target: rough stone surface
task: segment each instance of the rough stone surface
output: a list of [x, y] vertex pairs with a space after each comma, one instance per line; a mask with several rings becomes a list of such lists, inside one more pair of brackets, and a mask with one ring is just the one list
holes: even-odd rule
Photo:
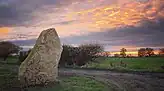
[[18, 78], [22, 84], [27, 86], [31, 85], [46, 84], [57, 81], [58, 71], [58, 65], [61, 55], [63, 49], [59, 38], [57, 33], [55, 29], [54, 28], [50, 28], [52, 29], [45, 30], [40, 34], [39, 38], [38, 38], [34, 47], [28, 56], [25, 60], [20, 66], [19, 71]]

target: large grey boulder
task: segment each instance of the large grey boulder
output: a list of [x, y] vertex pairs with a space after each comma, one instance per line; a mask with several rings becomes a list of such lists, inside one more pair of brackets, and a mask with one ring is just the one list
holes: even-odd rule
[[57, 81], [58, 71], [58, 65], [61, 55], [63, 49], [59, 38], [57, 33], [55, 29], [53, 28], [46, 30], [42, 31], [42, 32], [37, 40], [35, 45], [34, 47], [28, 56], [20, 66], [19, 71], [18, 78], [22, 84], [23, 85], [29, 86], [30, 85], [42, 85], [53, 82]]

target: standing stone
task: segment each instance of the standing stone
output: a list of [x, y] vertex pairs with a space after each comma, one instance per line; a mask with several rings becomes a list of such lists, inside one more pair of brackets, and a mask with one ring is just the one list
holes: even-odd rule
[[22, 84], [23, 85], [27, 86], [36, 85], [42, 85], [53, 82], [57, 81], [56, 77], [58, 76], [58, 65], [61, 55], [63, 49], [59, 38], [57, 33], [55, 29], [54, 28], [50, 28], [52, 29], [45, 30], [40, 34], [39, 38], [38, 38], [34, 47], [28, 56], [25, 60], [20, 66], [19, 71], [18, 78]]

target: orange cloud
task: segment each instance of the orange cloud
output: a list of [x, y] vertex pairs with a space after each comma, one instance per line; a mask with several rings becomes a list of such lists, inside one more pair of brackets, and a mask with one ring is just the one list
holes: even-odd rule
[[73, 16], [78, 18], [80, 20], [78, 21], [89, 22], [93, 22], [88, 26], [95, 28], [114, 28], [129, 25], [137, 26], [141, 21], [146, 19], [150, 20], [154, 20], [158, 18], [159, 17], [163, 17], [164, 15], [162, 8], [163, 8], [164, 1], [162, 0], [150, 0], [150, 1], [143, 3], [135, 1], [127, 3], [121, 3], [123, 4], [117, 3], [112, 5], [104, 6], [99, 7], [86, 10], [77, 12], [74, 12], [67, 16], [69, 17], [73, 17]]
[[0, 39], [6, 39], [8, 36], [9, 31], [10, 33], [10, 29], [7, 27], [0, 27]]
[[[67, 4], [65, 8], [63, 4], [63, 7], [57, 7], [53, 5], [50, 5], [44, 6], [42, 10], [39, 10], [32, 13], [32, 14], [35, 18], [28, 22], [27, 21], [28, 27], [34, 27], [38, 29], [27, 29], [27, 31], [31, 31], [34, 35], [38, 35], [38, 31], [34, 32], [34, 30], [40, 30], [40, 31], [44, 28], [55, 27], [61, 37], [73, 36], [80, 35], [85, 35], [91, 32], [96, 32], [103, 31], [107, 29], [116, 30], [110, 28], [115, 28], [130, 25], [136, 26], [140, 26], [140, 22], [144, 19], [153, 20], [159, 17], [164, 17], [164, 12], [162, 9], [161, 11], [162, 4], [164, 1], [162, 0], [149, 0], [149, 2], [147, 2], [141, 3], [136, 1], [138, 0], [98, 0], [96, 3], [95, 0], [69, 0], [73, 2]], [[15, 29], [16, 31], [20, 30], [20, 31], [25, 29], [21, 28], [19, 29]]]
[[0, 35], [3, 35], [9, 33], [10, 29], [6, 27], [1, 27], [0, 30]]

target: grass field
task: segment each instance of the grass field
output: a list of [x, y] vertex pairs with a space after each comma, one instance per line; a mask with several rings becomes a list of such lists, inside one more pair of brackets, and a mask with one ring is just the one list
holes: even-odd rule
[[[28, 88], [27, 91], [108, 91], [106, 85], [102, 84], [102, 83], [97, 81], [90, 78], [84, 77], [72, 76], [74, 77], [59, 77], [59, 82], [60, 80], [59, 84], [54, 85], [56, 86], [46, 87], [38, 87]], [[18, 70], [17, 72], [18, 65], [16, 65], [17, 61], [16, 59], [11, 57], [12, 58], [10, 58], [6, 61], [2, 61], [0, 64], [0, 91], [20, 91], [20, 85], [18, 79], [17, 81], [17, 76], [18, 72], [17, 74]]]
[[[98, 58], [96, 63], [90, 63], [84, 66], [84, 68], [88, 68], [107, 69], [111, 69], [125, 71], [147, 71], [160, 72], [164, 72], [164, 69], [161, 67], [164, 66], [164, 58], [160, 57], [153, 57], [147, 58], [149, 57], [143, 58], [114, 58], [100, 57], [102, 58]], [[60, 82], [54, 86], [48, 87], [38, 87], [28, 88], [27, 91], [108, 91], [108, 87], [102, 83], [90, 78], [84, 77], [72, 76], [74, 77], [59, 77]], [[19, 64], [16, 63], [18, 62], [17, 58], [11, 57], [6, 60], [8, 61], [1, 61], [0, 64], [0, 91], [20, 91], [20, 85], [18, 80], [17, 79], [18, 69]]]
[[8, 57], [5, 62], [1, 57], [0, 60], [0, 64], [17, 64], [18, 62], [18, 57]]
[[108, 58], [110, 57], [106, 58], [105, 57], [103, 58], [99, 58], [97, 59], [98, 63], [93, 63], [93, 62], [86, 65], [83, 67], [89, 68], [93, 68], [108, 69], [113, 69], [117, 70], [130, 71], [128, 70], [137, 71], [147, 71], [160, 72], [164, 72], [164, 68], [161, 67], [164, 66], [164, 57], [153, 57], [137, 58]]
[[[27, 88], [26, 91], [108, 91], [106, 85], [103, 84], [90, 78], [85, 77], [81, 77], [75, 76], [73, 77], [61, 77], [59, 78], [60, 80], [59, 84], [53, 85], [55, 86], [41, 87], [35, 87]], [[9, 72], [9, 70], [2, 70], [1, 68], [0, 73], [0, 91], [20, 91], [19, 82], [17, 79], [17, 74], [15, 73]]]
[[108, 91], [106, 86], [96, 81], [89, 78], [83, 77], [70, 77], [66, 78], [61, 78], [60, 81], [60, 85], [59, 83], [56, 87], [46, 88], [30, 88], [29, 91]]
[[[82, 67], [85, 68], [89, 68], [106, 69], [116, 70], [125, 71], [147, 71], [160, 72], [164, 72], [164, 70], [162, 66], [164, 66], [164, 57], [152, 57], [136, 58], [119, 58], [101, 57], [96, 59], [97, 62], [93, 62], [88, 64]], [[14, 57], [10, 57], [6, 60], [8, 61], [2, 61], [2, 59], [0, 59], [0, 68], [14, 69], [15, 68], [15, 64], [19, 64], [18, 62], [18, 58]], [[6, 64], [11, 64], [9, 65], [4, 65]], [[122, 60], [122, 64], [121, 62]]]

